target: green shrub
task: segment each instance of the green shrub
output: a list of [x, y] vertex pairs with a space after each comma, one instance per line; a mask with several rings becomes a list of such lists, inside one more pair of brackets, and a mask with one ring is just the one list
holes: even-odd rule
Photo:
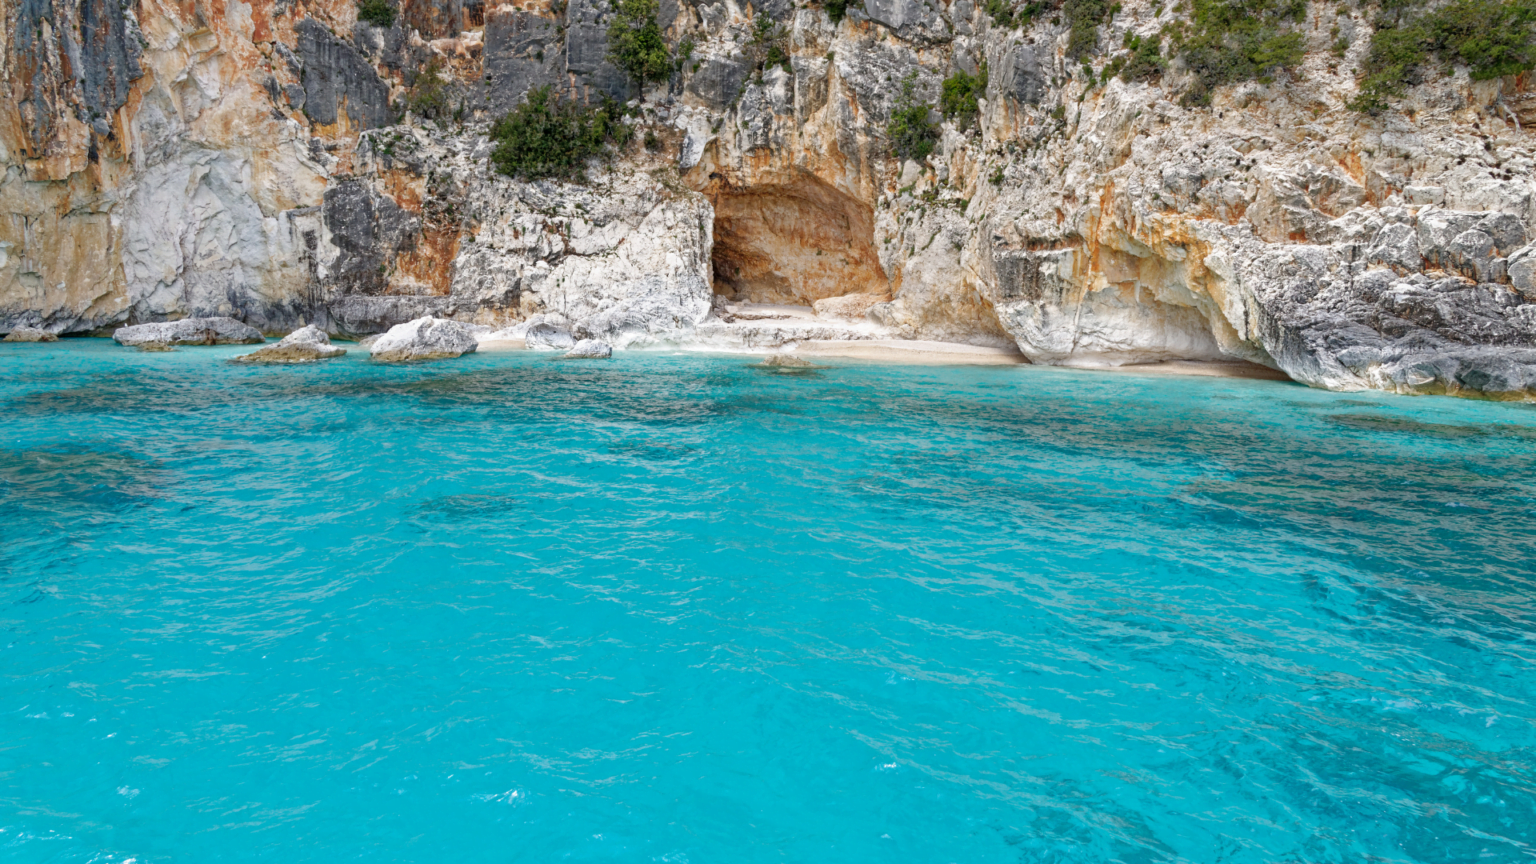
[[782, 25], [775, 22], [766, 13], [759, 13], [754, 20], [752, 36], [748, 43], [746, 51], [756, 70], [761, 72], [772, 66], [781, 66], [785, 72], [791, 72], [790, 57], [788, 52], [787, 35]]
[[673, 65], [670, 52], [662, 35], [657, 18], [658, 0], [620, 0], [607, 34], [610, 60], [629, 75], [638, 87], [643, 88], [646, 83], [664, 81], [670, 76]]
[[1307, 0], [1191, 0], [1189, 19], [1169, 26], [1173, 54], [1180, 56], [1194, 77], [1194, 81], [1181, 100], [1188, 105], [1209, 104], [1211, 90], [1221, 85], [1256, 79], [1267, 82], [1276, 70], [1294, 68], [1304, 57], [1303, 36], [1295, 27], [1304, 20]]
[[1406, 2], [1400, 1], [1385, 7], [1376, 25], [1364, 65], [1365, 77], [1351, 106], [1357, 110], [1375, 112], [1387, 107], [1391, 98], [1402, 95], [1406, 87], [1418, 81], [1420, 66], [1433, 57], [1448, 65], [1458, 63], [1467, 67], [1473, 80], [1490, 80], [1536, 68], [1536, 0], [1458, 0], [1447, 6], [1404, 21]]
[[396, 15], [396, 9], [386, 0], [362, 0], [358, 8], [358, 18], [378, 27], [387, 29], [393, 25]]
[[942, 114], [956, 123], [959, 128], [966, 129], [974, 123], [979, 111], [979, 99], [984, 95], [988, 80], [988, 71], [984, 61], [977, 75], [973, 76], [959, 70], [942, 83], [940, 102], [940, 109]]
[[492, 125], [489, 136], [496, 144], [490, 157], [492, 165], [502, 174], [533, 180], [547, 178], [582, 180], [587, 160], [603, 153], [609, 143], [623, 146], [633, 137], [633, 129], [621, 122], [622, 112], [618, 103], [608, 99], [600, 106], [583, 106], [554, 97], [550, 86], [530, 90], [524, 103]]
[[834, 25], [839, 24], [846, 15], [846, 12], [849, 5], [849, 0], [824, 0], [823, 7], [827, 13], [830, 20]]
[[983, 8], [987, 11], [996, 25], [1003, 28], [1027, 27], [1037, 15], [1047, 11], [1053, 11], [1060, 6], [1060, 0], [1035, 0], [1015, 9], [1011, 0], [986, 0]]
[[1117, 75], [1125, 82], [1135, 82], [1152, 80], [1160, 76], [1165, 70], [1167, 64], [1161, 53], [1162, 35], [1147, 37], [1136, 36], [1129, 34], [1125, 44], [1129, 51], [1114, 58], [1104, 69], [1103, 78], [1106, 82]]
[[1064, 0], [1060, 7], [1069, 22], [1069, 38], [1067, 48], [1067, 57], [1074, 59], [1080, 58], [1093, 48], [1097, 42], [1099, 25], [1113, 14], [1112, 8], [1103, 0]]
[[412, 113], [427, 119], [439, 119], [445, 115], [448, 109], [448, 81], [443, 77], [441, 63], [434, 57], [417, 74], [407, 97], [407, 106]]
[[927, 120], [931, 107], [919, 101], [916, 94], [917, 74], [915, 69], [904, 78], [901, 92], [897, 97], [887, 128], [887, 133], [892, 153], [901, 159], [920, 161], [934, 151], [938, 138], [938, 130]]

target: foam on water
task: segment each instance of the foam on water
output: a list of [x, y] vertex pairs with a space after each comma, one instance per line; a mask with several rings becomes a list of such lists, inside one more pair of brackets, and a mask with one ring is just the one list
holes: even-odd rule
[[786, 376], [736, 358], [631, 354], [589, 365], [516, 352], [415, 367], [376, 367], [357, 356], [310, 368], [244, 369], [223, 362], [243, 347], [138, 355], [96, 339], [0, 347], [0, 860], [29, 862], [222, 861], [1111, 862], [1529, 861], [1536, 848], [1536, 418], [1529, 406], [1322, 392], [1271, 382], [1108, 375], [1035, 368], [933, 368], [853, 364]]

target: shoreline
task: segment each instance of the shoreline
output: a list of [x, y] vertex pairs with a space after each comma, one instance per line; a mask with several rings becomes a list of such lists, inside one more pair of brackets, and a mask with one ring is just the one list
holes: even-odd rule
[[[1289, 382], [1291, 378], [1280, 371], [1242, 360], [1176, 360], [1124, 365], [1071, 365], [1033, 364], [1020, 352], [1006, 348], [924, 340], [807, 340], [792, 348], [787, 345], [769, 349], [731, 350], [702, 345], [660, 346], [635, 349], [639, 352], [671, 352], [764, 358], [778, 353], [810, 359], [835, 358], [914, 365], [1036, 366], [1073, 371], [1168, 376], [1232, 378]], [[525, 340], [489, 340], [479, 343], [476, 353], [498, 353], [527, 350]], [[544, 352], [557, 357], [559, 352], [550, 351]]]

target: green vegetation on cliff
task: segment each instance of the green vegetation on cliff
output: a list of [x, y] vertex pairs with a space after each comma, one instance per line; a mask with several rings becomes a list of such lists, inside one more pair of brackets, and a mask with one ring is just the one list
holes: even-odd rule
[[1117, 75], [1125, 82], [1147, 81], [1158, 77], [1166, 70], [1167, 62], [1162, 55], [1162, 36], [1158, 34], [1146, 37], [1137, 36], [1127, 31], [1125, 45], [1128, 51], [1114, 58], [1103, 70], [1103, 79], [1107, 81]]
[[502, 174], [533, 180], [548, 178], [582, 180], [587, 160], [603, 153], [610, 142], [623, 147], [633, 136], [633, 130], [622, 122], [622, 110], [616, 102], [607, 99], [601, 106], [583, 106], [554, 97], [549, 86], [529, 90], [525, 102], [492, 125], [489, 136], [497, 144], [490, 157], [492, 165]]
[[672, 57], [661, 32], [657, 17], [659, 7], [658, 0], [619, 0], [616, 13], [607, 33], [610, 60], [626, 72], [638, 87], [643, 88], [646, 83], [666, 81], [672, 72]]
[[758, 13], [754, 20], [752, 36], [745, 49], [747, 54], [759, 76], [770, 67], [779, 66], [787, 73], [792, 72], [788, 43], [788, 35], [783, 26], [777, 23], [765, 13]]
[[963, 71], [959, 71], [943, 81], [940, 99], [940, 109], [942, 114], [956, 123], [959, 128], [967, 129], [975, 122], [979, 109], [979, 100], [985, 92], [988, 81], [987, 65], [983, 62], [977, 75], [973, 76]]
[[1413, 10], [1407, 0], [1386, 0], [1378, 17], [1364, 66], [1360, 92], [1351, 104], [1357, 110], [1374, 112], [1386, 108], [1391, 100], [1421, 79], [1423, 65], [1435, 58], [1447, 66], [1458, 64], [1468, 67], [1472, 80], [1488, 80], [1536, 68], [1536, 0], [1461, 0], [1431, 11]]
[[437, 58], [431, 58], [425, 67], [417, 73], [408, 94], [407, 105], [410, 111], [420, 117], [428, 119], [440, 119], [448, 113], [448, 80], [442, 75], [442, 64]]
[[1187, 13], [1187, 20], [1176, 21], [1166, 28], [1172, 44], [1172, 54], [1180, 56], [1195, 80], [1183, 97], [1184, 104], [1209, 104], [1211, 90], [1219, 86], [1249, 80], [1267, 81], [1277, 70], [1294, 68], [1304, 58], [1303, 35], [1298, 28], [1306, 13], [1306, 0], [1188, 0], [1181, 9]]
[[394, 22], [396, 15], [395, 7], [386, 0], [362, 0], [358, 7], [358, 19], [381, 28], [390, 28]]
[[915, 69], [903, 79], [901, 93], [897, 96], [887, 128], [887, 134], [892, 153], [900, 159], [920, 161], [933, 152], [938, 139], [938, 130], [928, 119], [932, 107], [916, 98], [917, 74]]

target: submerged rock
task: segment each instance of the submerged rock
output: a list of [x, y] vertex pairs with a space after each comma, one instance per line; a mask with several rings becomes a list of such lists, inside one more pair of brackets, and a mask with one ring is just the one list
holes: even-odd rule
[[476, 328], [454, 321], [427, 316], [393, 327], [370, 346], [372, 360], [384, 362], [403, 362], [448, 359], [475, 352], [477, 348]]
[[123, 346], [138, 347], [150, 343], [174, 345], [260, 344], [264, 341], [260, 332], [253, 327], [229, 317], [203, 317], [128, 326], [117, 329], [111, 338]]
[[17, 327], [4, 337], [3, 342], [55, 342], [59, 338], [53, 333], [42, 329], [26, 327]]
[[148, 342], [136, 346], [140, 352], [151, 353], [161, 353], [174, 351], [174, 348], [163, 342]]
[[233, 362], [249, 364], [288, 364], [311, 363], [344, 355], [347, 350], [331, 344], [327, 334], [314, 326], [310, 325], [293, 332], [277, 343], [263, 347], [254, 352], [233, 358]]
[[563, 355], [565, 359], [609, 359], [612, 354], [611, 346], [599, 340], [589, 339], [583, 339], [576, 343], [569, 352]]
[[814, 365], [805, 359], [789, 354], [774, 354], [765, 358], [761, 365], [765, 367], [778, 368], [810, 368]]

